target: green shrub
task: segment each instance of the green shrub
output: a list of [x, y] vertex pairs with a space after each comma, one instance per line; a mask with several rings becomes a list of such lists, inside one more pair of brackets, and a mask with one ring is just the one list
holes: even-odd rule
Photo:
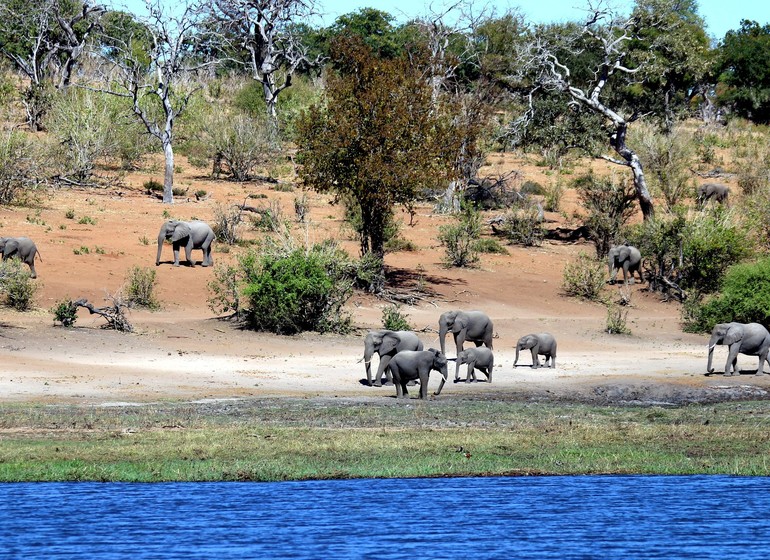
[[164, 191], [164, 184], [155, 180], [151, 179], [143, 183], [143, 187], [149, 195], [150, 194]]
[[19, 259], [14, 258], [0, 262], [0, 291], [4, 299], [4, 304], [18, 311], [27, 311], [33, 308], [35, 294], [40, 287], [34, 282], [26, 265], [22, 263]]
[[384, 245], [385, 251], [389, 253], [405, 251], [408, 252], [413, 252], [417, 251], [417, 245], [413, 242], [404, 238], [400, 234], [387, 241]]
[[54, 323], [58, 321], [64, 327], [68, 328], [73, 326], [77, 319], [77, 307], [72, 300], [67, 299], [59, 302], [50, 310], [54, 316]]
[[627, 326], [628, 309], [615, 303], [609, 303], [607, 307], [606, 328], [606, 332], [610, 334], [630, 334], [630, 330]]
[[591, 257], [581, 250], [576, 261], [566, 264], [563, 272], [562, 289], [566, 295], [576, 297], [582, 298], [593, 301], [601, 301], [603, 289], [606, 283], [607, 278], [604, 263]]
[[409, 323], [406, 316], [401, 311], [401, 306], [393, 304], [395, 305], [386, 306], [383, 310], [382, 316], [383, 328], [394, 331], [408, 330], [412, 330], [412, 327]]
[[355, 287], [371, 293], [377, 294], [381, 293], [384, 288], [385, 282], [384, 268], [383, 259], [377, 255], [371, 252], [363, 255], [358, 262], [355, 272]]
[[144, 307], [153, 310], [158, 309], [160, 305], [154, 293], [156, 280], [156, 270], [145, 267], [133, 266], [127, 274], [123, 291], [123, 295], [126, 302], [130, 305]]
[[755, 262], [733, 265], [726, 273], [722, 282], [720, 293], [704, 302], [697, 300], [686, 309], [685, 320], [687, 329], [694, 332], [709, 332], [715, 324], [734, 321], [746, 323], [755, 322], [770, 325], [770, 257], [766, 257]]
[[242, 266], [216, 264], [214, 268], [214, 277], [208, 284], [209, 291], [211, 295], [207, 300], [209, 308], [216, 313], [230, 313], [239, 320], [242, 316], [241, 290], [243, 273]]
[[520, 194], [544, 195], [546, 191], [543, 186], [539, 183], [534, 181], [529, 180], [525, 181], [520, 189]]
[[497, 241], [498, 240], [487, 238], [483, 238], [477, 240], [474, 244], [474, 249], [480, 253], [495, 254], [501, 254], [505, 255], [509, 254], [508, 250]]
[[455, 224], [440, 226], [438, 239], [445, 248], [446, 252], [443, 260], [447, 266], [462, 267], [468, 267], [478, 262], [479, 258], [475, 245], [481, 234], [481, 214], [471, 208], [466, 208], [462, 214], [460, 222]]
[[0, 130], [0, 204], [5, 205], [15, 203], [26, 203], [31, 195], [41, 183], [37, 178], [39, 172], [37, 168], [39, 158], [33, 154], [34, 146], [30, 139], [22, 133], [14, 130]]
[[508, 212], [499, 220], [494, 224], [493, 229], [496, 233], [504, 236], [510, 243], [526, 246], [539, 246], [545, 237], [545, 229], [542, 223], [542, 215], [538, 206], [534, 205]]
[[96, 225], [97, 221], [96, 219], [89, 216], [84, 216], [79, 219], [77, 223], [83, 225]]
[[263, 255], [259, 258], [258, 273], [245, 285], [244, 294], [248, 301], [247, 320], [252, 328], [279, 334], [293, 334], [305, 331], [331, 332], [344, 332], [349, 330], [350, 318], [342, 312], [342, 306], [352, 293], [350, 287], [345, 287], [344, 282], [330, 274], [320, 254], [315, 251], [306, 252], [298, 249], [285, 256]]
[[592, 173], [575, 179], [574, 186], [582, 203], [588, 214], [585, 220], [585, 224], [589, 230], [591, 238], [596, 248], [597, 258], [605, 258], [611, 246], [617, 243], [621, 229], [634, 212], [633, 204], [636, 198], [634, 188], [623, 178], [619, 178], [614, 176], [603, 178], [598, 177]]
[[543, 202], [545, 210], [551, 212], [558, 212], [560, 207], [561, 201], [564, 191], [564, 185], [559, 181], [552, 182], [546, 189]]

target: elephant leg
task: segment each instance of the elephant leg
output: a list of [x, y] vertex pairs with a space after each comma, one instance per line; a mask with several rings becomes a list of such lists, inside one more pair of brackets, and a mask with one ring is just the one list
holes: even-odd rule
[[428, 390], [429, 372], [425, 374], [420, 374], [419, 378], [420, 382], [419, 399], [427, 399], [428, 395], [427, 392]]
[[193, 259], [192, 254], [192, 250], [193, 248], [191, 243], [185, 246], [185, 251], [186, 259], [191, 267], [195, 267], [195, 262]]
[[464, 344], [465, 340], [465, 334], [466, 333], [462, 332], [455, 335], [456, 351], [456, 356], [459, 356], [463, 349]]
[[389, 366], [392, 356], [388, 355], [380, 356], [380, 359], [374, 382], [374, 386], [379, 387], [383, 385], [381, 381], [383, 372], [385, 372], [387, 381], [385, 382], [392, 382], [392, 374], [391, 369]]
[[737, 356], [739, 352], [739, 344], [736, 343], [729, 347], [729, 351], [728, 356], [725, 367], [724, 375], [727, 376], [737, 374]]
[[476, 380], [475, 371], [475, 361], [470, 361], [472, 362], [468, 362], [468, 366], [466, 374], [466, 378], [465, 382], [467, 383], [471, 383], [472, 379], [474, 381]]
[[30, 269], [31, 273], [31, 278], [35, 279], [37, 276], [36, 271], [34, 265], [34, 261], [31, 263], [27, 263]]
[[178, 245], [173, 245], [173, 249], [174, 261], [173, 266], [177, 266], [176, 267], [180, 266], [179, 260], [180, 246]]
[[758, 367], [756, 374], [757, 375], [762, 377], [764, 373], [763, 369], [764, 365], [764, 363], [767, 359], [768, 354], [768, 350], [764, 352], [760, 353]]
[[203, 259], [202, 266], [205, 267], [211, 266], [213, 265], [213, 261], [211, 257], [211, 246], [208, 246], [203, 248]]
[[494, 365], [490, 363], [490, 366], [486, 369], [485, 373], [487, 377], [487, 382], [490, 383], [492, 382], [492, 374]]
[[535, 346], [531, 348], [532, 362], [533, 362], [532, 367], [533, 368], [539, 368], [538, 347], [539, 346]]

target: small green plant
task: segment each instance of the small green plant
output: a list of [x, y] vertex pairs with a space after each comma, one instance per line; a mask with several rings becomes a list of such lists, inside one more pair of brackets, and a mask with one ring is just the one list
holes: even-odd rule
[[382, 317], [383, 328], [394, 331], [412, 330], [412, 327], [408, 321], [406, 316], [401, 312], [401, 306], [396, 304], [390, 305], [383, 308]]
[[511, 211], [504, 216], [493, 226], [493, 230], [497, 233], [503, 235], [511, 244], [518, 244], [526, 246], [540, 246], [545, 236], [545, 229], [542, 223], [542, 217], [541, 210], [537, 205], [532, 205], [528, 207]]
[[156, 282], [156, 270], [145, 267], [134, 266], [128, 271], [123, 290], [123, 296], [126, 302], [132, 306], [138, 306], [153, 310], [158, 309], [160, 305], [154, 293]]
[[173, 196], [181, 197], [186, 196], [187, 193], [189, 189], [186, 187], [172, 187], [172, 192]]
[[528, 180], [523, 183], [519, 193], [523, 194], [544, 195], [545, 191], [544, 187], [539, 183], [535, 181]]
[[506, 255], [509, 254], [508, 250], [495, 239], [485, 238], [477, 240], [474, 245], [474, 249], [480, 253], [495, 254], [502, 254]]
[[207, 197], [208, 193], [205, 189], [197, 189], [194, 194], [197, 200], [199, 200], [203, 199]]
[[604, 264], [581, 251], [576, 261], [566, 264], [563, 272], [562, 289], [566, 295], [576, 297], [582, 298], [593, 301], [601, 301], [603, 289], [606, 282], [606, 277]]
[[65, 224], [60, 224], [59, 227], [60, 230], [65, 230], [67, 229], [67, 225]]
[[168, 210], [164, 210], [162, 213], [162, 217], [165, 219], [169, 219], [171, 216], [170, 212]]
[[145, 182], [143, 186], [148, 194], [152, 194], [158, 192], [163, 192], [164, 188], [163, 184], [155, 180], [152, 179]]
[[630, 330], [627, 326], [628, 309], [614, 302], [607, 304], [606, 331], [610, 334], [630, 334]]
[[139, 242], [143, 245], [147, 246], [150, 242], [149, 238], [145, 235], [139, 237]]
[[59, 322], [64, 327], [73, 327], [77, 319], [77, 305], [70, 299], [59, 301], [51, 310], [51, 312], [54, 316], [54, 323]]
[[96, 219], [86, 215], [80, 218], [77, 223], [79, 224], [86, 225], [96, 225], [97, 221]]
[[74, 219], [75, 217], [75, 210], [73, 209], [68, 209], [65, 213], [65, 218], [70, 219]]
[[562, 197], [564, 192], [564, 187], [560, 181], [555, 181], [550, 183], [548, 187], [546, 188], [543, 202], [544, 210], [551, 212], [559, 212]]
[[292, 192], [294, 191], [294, 187], [292, 184], [288, 183], [277, 183], [270, 188], [273, 190], [279, 192]]
[[95, 246], [94, 249], [94, 253], [101, 255], [105, 254], [105, 250], [104, 248], [99, 246]]
[[459, 223], [455, 224], [442, 226], [439, 230], [438, 240], [446, 249], [444, 261], [447, 266], [462, 267], [471, 266], [479, 261], [478, 252], [474, 247], [481, 234], [481, 214], [471, 208], [466, 208]]
[[73, 253], [76, 255], [85, 255], [90, 254], [90, 249], [86, 246], [81, 246], [81, 247], [77, 249], [73, 249]]
[[25, 311], [29, 310], [33, 307], [35, 295], [39, 287], [32, 279], [29, 272], [26, 267], [19, 259], [13, 258], [0, 262], [0, 292], [3, 296], [5, 305], [6, 305], [18, 311]]
[[399, 251], [413, 252], [417, 251], [417, 245], [413, 242], [404, 238], [400, 235], [396, 235], [385, 242], [384, 247], [386, 252], [401, 252]]

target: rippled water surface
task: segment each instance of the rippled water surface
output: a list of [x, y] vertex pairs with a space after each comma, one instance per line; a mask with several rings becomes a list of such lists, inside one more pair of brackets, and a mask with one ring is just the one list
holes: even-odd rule
[[609, 476], [605, 477], [552, 477], [326, 481], [273, 483], [190, 483], [152, 484], [49, 483], [0, 485], [0, 557], [5, 558], [325, 558], [601, 558], [605, 559], [654, 558], [770, 558], [770, 478]]

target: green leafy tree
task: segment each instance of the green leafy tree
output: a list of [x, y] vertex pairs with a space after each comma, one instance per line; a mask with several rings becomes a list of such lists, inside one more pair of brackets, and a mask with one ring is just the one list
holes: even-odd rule
[[718, 95], [718, 102], [731, 108], [734, 113], [758, 123], [770, 123], [770, 24], [761, 25], [755, 21], [743, 20], [740, 29], [736, 31], [732, 30], [727, 33], [719, 48], [719, 66], [722, 71], [720, 81], [726, 86]]
[[383, 256], [387, 225], [392, 216], [394, 205], [410, 205], [424, 188], [440, 186], [449, 177], [455, 152], [455, 142], [448, 120], [433, 108], [430, 88], [414, 58], [379, 59], [360, 38], [341, 38], [335, 45], [334, 53], [339, 69], [328, 74], [325, 104], [315, 104], [298, 123], [299, 158], [302, 164], [300, 175], [304, 183], [320, 192], [332, 192], [357, 204], [361, 218], [360, 242], [362, 255], [370, 252]]

